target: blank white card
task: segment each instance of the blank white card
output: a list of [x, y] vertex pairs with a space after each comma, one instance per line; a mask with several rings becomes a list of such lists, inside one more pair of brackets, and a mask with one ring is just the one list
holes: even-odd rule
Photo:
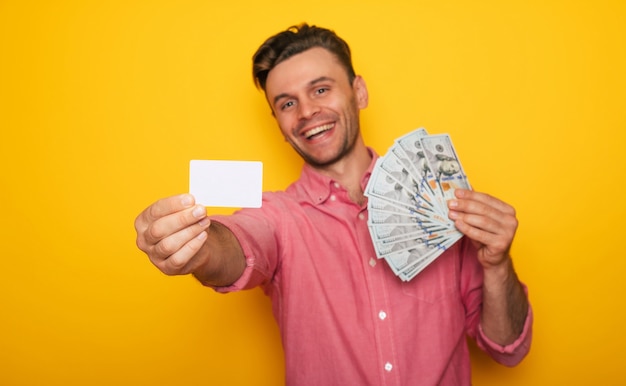
[[261, 207], [262, 199], [262, 163], [255, 161], [194, 160], [190, 160], [190, 175], [189, 192], [195, 197], [196, 203], [211, 207], [229, 207], [242, 208], [247, 207], [256, 208]]

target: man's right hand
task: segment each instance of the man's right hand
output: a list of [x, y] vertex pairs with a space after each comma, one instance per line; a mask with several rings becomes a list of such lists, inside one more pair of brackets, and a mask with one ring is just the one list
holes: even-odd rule
[[136, 242], [139, 249], [146, 253], [152, 263], [167, 275], [179, 275], [191, 273], [204, 264], [207, 257], [198, 253], [207, 240], [207, 230], [211, 223], [207, 216], [206, 209], [201, 205], [196, 205], [193, 196], [189, 194], [183, 194], [162, 199], [151, 205], [138, 215], [135, 221], [135, 227], [137, 234]]

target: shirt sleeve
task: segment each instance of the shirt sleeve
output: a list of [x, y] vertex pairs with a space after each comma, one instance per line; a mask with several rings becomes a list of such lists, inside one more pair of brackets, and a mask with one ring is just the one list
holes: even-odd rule
[[[532, 335], [533, 313], [530, 304], [522, 332], [518, 338], [511, 344], [503, 346], [490, 339], [484, 332], [481, 324], [479, 324], [476, 339], [477, 345], [486, 352], [497, 362], [506, 366], [514, 366], [520, 363], [530, 350]], [[527, 288], [524, 284], [525, 293], [527, 294]]]
[[280, 225], [279, 217], [280, 209], [266, 201], [264, 196], [263, 208], [257, 209], [243, 209], [230, 216], [210, 216], [211, 220], [220, 223], [229, 229], [234, 235], [242, 248], [246, 261], [246, 267], [240, 277], [232, 285], [220, 287], [212, 286], [215, 291], [222, 293], [233, 292], [262, 286], [271, 281], [279, 265], [279, 239], [277, 230]]
[[[464, 304], [466, 308], [466, 330], [468, 335], [475, 340], [479, 348], [484, 351], [497, 362], [506, 366], [516, 366], [529, 353], [532, 337], [533, 314], [530, 304], [523, 330], [517, 340], [509, 345], [503, 346], [491, 340], [484, 332], [481, 326], [483, 270], [476, 256], [476, 250], [472, 243], [464, 237], [461, 246], [461, 290]], [[528, 293], [527, 287], [522, 283], [527, 297]]]

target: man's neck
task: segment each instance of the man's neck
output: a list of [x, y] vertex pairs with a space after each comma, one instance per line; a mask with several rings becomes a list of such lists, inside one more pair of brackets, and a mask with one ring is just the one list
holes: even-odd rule
[[329, 166], [322, 168], [316, 168], [317, 171], [335, 180], [348, 191], [349, 196], [353, 202], [360, 204], [364, 202], [363, 190], [361, 186], [362, 177], [369, 167], [371, 162], [372, 156], [360, 137], [351, 152], [338, 161]]

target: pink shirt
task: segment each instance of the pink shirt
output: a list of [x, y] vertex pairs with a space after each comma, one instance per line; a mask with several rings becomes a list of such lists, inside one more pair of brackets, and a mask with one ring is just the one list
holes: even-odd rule
[[[350, 202], [346, 189], [305, 165], [300, 179], [283, 192], [264, 193], [262, 209], [244, 209], [231, 216], [217, 216], [212, 218], [231, 229], [241, 244], [247, 260], [247, 268], [241, 278], [230, 287], [216, 289], [222, 293], [261, 286], [272, 301], [274, 315], [280, 328], [285, 353], [287, 385], [342, 385], [471, 385], [470, 360], [465, 335], [473, 337], [479, 346], [500, 363], [511, 366], [520, 362], [530, 349], [532, 314], [529, 310], [523, 333], [514, 344], [504, 347], [490, 341], [482, 332], [480, 325], [482, 290], [482, 272], [471, 243], [463, 238], [411, 281], [406, 283], [397, 278], [383, 260], [377, 260], [367, 226], [367, 207]], [[374, 159], [362, 181], [364, 189], [374, 164]]]

